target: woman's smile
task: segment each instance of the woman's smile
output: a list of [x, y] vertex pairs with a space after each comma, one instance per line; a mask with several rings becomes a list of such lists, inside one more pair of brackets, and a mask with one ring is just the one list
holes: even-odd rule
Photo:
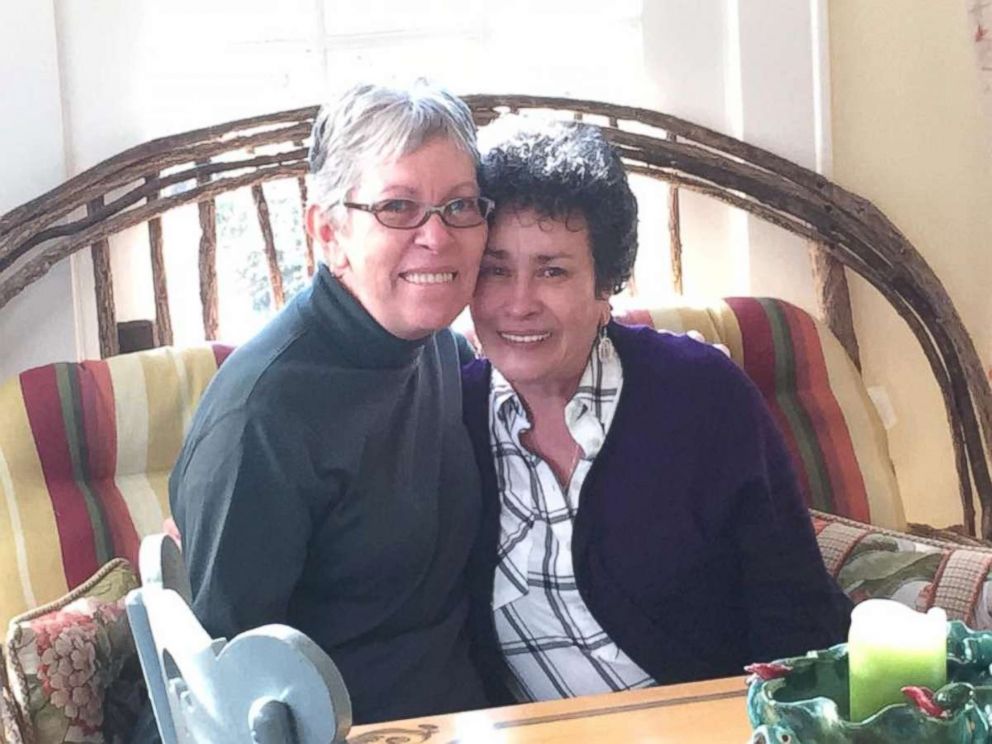
[[552, 335], [550, 332], [538, 333], [529, 333], [527, 334], [519, 333], [499, 332], [499, 336], [508, 342], [516, 344], [533, 344], [538, 343], [547, 339]]
[[423, 286], [451, 284], [459, 273], [454, 271], [442, 271], [440, 272], [404, 272], [400, 274], [400, 278], [409, 283]]

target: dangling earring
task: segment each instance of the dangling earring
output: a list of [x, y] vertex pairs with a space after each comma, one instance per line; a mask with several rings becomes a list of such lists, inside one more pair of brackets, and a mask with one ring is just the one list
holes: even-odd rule
[[596, 348], [599, 359], [603, 362], [612, 360], [615, 354], [615, 348], [607, 332], [608, 320], [599, 325]]

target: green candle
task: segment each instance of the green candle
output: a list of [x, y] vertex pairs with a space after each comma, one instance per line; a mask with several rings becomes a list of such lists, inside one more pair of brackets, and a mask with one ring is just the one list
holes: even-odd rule
[[850, 681], [850, 720], [857, 722], [863, 721], [887, 705], [907, 702], [900, 689], [905, 686], [924, 686], [936, 690], [946, 684], [946, 644], [947, 624], [945, 611], [935, 607], [925, 614], [917, 612], [895, 601], [872, 598], [861, 603], [853, 610], [848, 642]]

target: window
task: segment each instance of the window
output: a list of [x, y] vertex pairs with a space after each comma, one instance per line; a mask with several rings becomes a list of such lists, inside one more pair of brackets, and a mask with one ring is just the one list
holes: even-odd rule
[[[646, 89], [641, 21], [643, 0], [547, 0], [541, 3], [511, 0], [496, 4], [479, 0], [431, 0], [406, 4], [391, 0], [292, 0], [276, 5], [259, 1], [200, 4], [187, 0], [166, 4], [143, 0], [139, 42], [129, 94], [142, 121], [141, 129], [146, 139], [241, 117], [319, 103], [325, 91], [360, 79], [403, 80], [413, 73], [439, 81], [457, 92], [527, 93], [632, 103], [644, 101]], [[261, 236], [248, 191], [218, 198], [218, 278], [221, 301], [221, 338], [238, 344], [274, 314]], [[168, 215], [164, 226], [175, 343], [192, 343], [202, 338], [196, 275], [199, 230], [195, 207]], [[666, 185], [634, 176], [631, 181], [641, 204], [641, 252], [636, 276], [638, 289], [647, 301], [657, 302], [669, 293]], [[298, 185], [289, 181], [265, 185], [277, 246], [280, 251], [287, 298], [306, 283]], [[119, 307], [119, 318], [150, 316], [147, 300], [142, 307]], [[133, 277], [137, 262], [129, 260], [124, 276]], [[115, 263], [126, 260], [115, 251]]]

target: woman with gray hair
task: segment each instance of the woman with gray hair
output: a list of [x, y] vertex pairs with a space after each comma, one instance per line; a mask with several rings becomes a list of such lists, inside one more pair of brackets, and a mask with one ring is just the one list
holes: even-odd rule
[[462, 424], [458, 345], [447, 327], [469, 301], [487, 234], [486, 219], [493, 203], [479, 194], [475, 130], [466, 104], [445, 91], [421, 82], [405, 90], [361, 84], [322, 109], [315, 124], [311, 156], [314, 199], [306, 214], [306, 229], [323, 251], [323, 262], [311, 285], [224, 363], [204, 395], [170, 479], [170, 498], [192, 584], [194, 610], [209, 634], [226, 637], [267, 623], [284, 623], [303, 631], [337, 663], [350, 691], [356, 724], [485, 706], [482, 685], [469, 659], [465, 570], [480, 520], [480, 489], [470, 444]]

